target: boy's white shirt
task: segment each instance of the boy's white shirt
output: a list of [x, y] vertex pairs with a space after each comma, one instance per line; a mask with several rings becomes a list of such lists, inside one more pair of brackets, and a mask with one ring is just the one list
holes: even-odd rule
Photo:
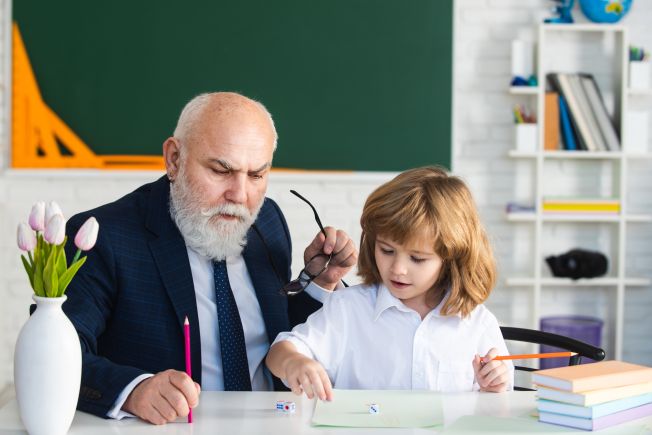
[[[335, 388], [346, 389], [409, 389], [454, 392], [480, 390], [475, 378], [472, 362], [475, 355], [484, 356], [493, 347], [497, 348], [500, 355], [508, 355], [507, 349], [495, 316], [483, 305], [479, 305], [464, 319], [459, 316], [440, 316], [440, 310], [448, 296], [422, 320], [417, 312], [407, 307], [384, 286], [380, 285], [359, 285], [336, 291], [329, 296], [321, 309], [311, 315], [305, 323], [298, 325], [290, 332], [281, 332], [273, 343], [286, 340], [294, 344], [298, 351], [322, 364]], [[513, 387], [514, 368], [512, 361], [505, 361], [510, 371], [509, 390]]]

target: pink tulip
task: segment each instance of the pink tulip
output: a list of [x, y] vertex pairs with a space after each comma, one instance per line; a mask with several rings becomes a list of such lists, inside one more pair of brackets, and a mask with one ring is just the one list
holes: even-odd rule
[[65, 222], [62, 214], [55, 214], [47, 223], [44, 234], [43, 236], [45, 240], [51, 244], [56, 245], [62, 244], [65, 236]]
[[78, 249], [83, 251], [87, 251], [91, 249], [95, 244], [97, 239], [99, 228], [99, 224], [94, 217], [90, 217], [80, 228], [77, 233], [75, 237], [74, 242]]
[[44, 221], [47, 225], [50, 221], [54, 215], [61, 215], [63, 220], [63, 213], [59, 205], [54, 201], [50, 201], [45, 208], [45, 219]]
[[36, 246], [37, 242], [36, 237], [34, 233], [27, 224], [23, 223], [18, 224], [17, 237], [17, 243], [19, 248], [23, 251], [32, 251]]
[[29, 216], [29, 224], [33, 231], [43, 231], [45, 227], [45, 203], [41, 201], [34, 203]]

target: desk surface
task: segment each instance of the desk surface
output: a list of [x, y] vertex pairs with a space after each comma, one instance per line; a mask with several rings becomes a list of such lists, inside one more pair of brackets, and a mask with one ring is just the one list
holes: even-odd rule
[[[163, 426], [153, 426], [136, 419], [126, 419], [119, 421], [101, 419], [85, 413], [77, 411], [69, 435], [90, 434], [94, 435], [123, 434], [187, 434], [198, 435], [219, 433], [248, 435], [265, 433], [290, 435], [297, 434], [331, 434], [344, 435], [366, 433], [379, 433], [378, 429], [312, 427], [310, 423], [314, 408], [314, 401], [285, 392], [202, 392], [200, 404], [193, 412], [194, 424], [188, 424], [183, 420]], [[487, 415], [505, 417], [520, 417], [535, 410], [534, 394], [530, 392], [509, 392], [500, 394], [486, 393], [470, 393], [448, 394], [442, 396], [445, 425], [449, 425], [463, 415]], [[26, 434], [19, 418], [17, 404], [14, 398], [0, 410], [0, 434], [6, 435]], [[297, 413], [288, 415], [276, 412], [275, 405], [277, 400], [291, 400], [296, 402]], [[432, 434], [434, 429], [382, 429], [383, 435], [404, 434]]]

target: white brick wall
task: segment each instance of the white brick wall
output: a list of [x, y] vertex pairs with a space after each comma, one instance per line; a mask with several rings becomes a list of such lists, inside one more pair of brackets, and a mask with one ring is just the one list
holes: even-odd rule
[[[471, 186], [493, 240], [502, 277], [527, 268], [528, 246], [524, 241], [532, 237], [531, 228], [525, 225], [508, 224], [503, 217], [504, 204], [531, 191], [531, 164], [509, 160], [505, 155], [512, 146], [510, 108], [513, 101], [505, 92], [509, 77], [511, 40], [517, 38], [535, 40], [535, 21], [547, 14], [548, 2], [541, 0], [457, 0], [455, 5], [454, 114], [454, 168]], [[157, 177], [155, 173], [108, 173], [63, 171], [27, 172], [6, 171], [10, 148], [5, 135], [0, 134], [0, 301], [0, 388], [12, 379], [13, 347], [17, 333], [27, 317], [30, 292], [15, 246], [15, 229], [19, 220], [23, 220], [36, 199], [57, 199], [68, 215], [120, 197], [136, 187]], [[370, 191], [392, 175], [386, 173], [341, 175], [274, 173], [271, 178], [269, 196], [277, 200], [285, 212], [293, 236], [294, 256], [293, 271], [298, 272], [303, 248], [316, 233], [317, 227], [307, 206], [289, 194], [289, 188], [296, 189], [315, 203], [324, 224], [344, 228], [357, 241], [359, 237], [358, 221], [363, 202]], [[650, 288], [631, 288], [626, 292], [625, 359], [652, 365], [652, 348], [649, 331], [652, 327], [652, 293]], [[575, 291], [545, 291], [544, 313], [583, 313], [596, 314], [610, 319], [613, 315], [610, 289], [590, 289]], [[503, 324], [528, 325], [529, 294], [525, 289], [507, 288], [501, 283], [492, 295], [489, 304]], [[632, 228], [629, 236], [630, 262], [627, 269], [638, 275], [649, 276], [652, 262], [652, 225], [641, 224]], [[624, 23], [628, 25], [632, 42], [652, 49], [652, 35], [645, 30], [652, 17], [652, 1], [638, 0]], [[0, 0], [0, 102], [7, 102], [7, 56], [10, 9], [9, 0]], [[632, 180], [629, 193], [636, 207], [650, 211], [652, 200], [645, 187], [650, 185], [649, 165], [632, 164], [638, 175]], [[3, 104], [0, 108], [0, 132], [6, 132], [7, 110]], [[650, 100], [637, 102], [650, 108]], [[612, 331], [606, 331], [605, 337], [608, 341]], [[349, 277], [349, 282], [356, 282], [356, 277]]]
[[[507, 95], [506, 91], [510, 78], [510, 43], [512, 39], [536, 40], [536, 23], [547, 14], [551, 2], [536, 0], [457, 0], [455, 4], [454, 115], [454, 167], [471, 185], [494, 243], [499, 260], [501, 277], [531, 273], [532, 224], [511, 224], [505, 221], [503, 209], [507, 201], [527, 198], [533, 190], [533, 163], [508, 159], [505, 154], [511, 148], [512, 120], [509, 110], [512, 104], [529, 100]], [[543, 288], [542, 314], [581, 314], [598, 316], [607, 321], [602, 343], [608, 348], [613, 344], [613, 325], [615, 297], [615, 288], [564, 289]], [[652, 361], [651, 328], [652, 288], [627, 288], [625, 301], [624, 359], [651, 365]], [[503, 324], [527, 327], [530, 295], [527, 288], [509, 288], [501, 281], [488, 304]], [[648, 224], [628, 225], [628, 255], [627, 274], [651, 277], [652, 227]], [[646, 186], [651, 185], [650, 161], [630, 163], [630, 182], [628, 188], [628, 199], [632, 211], [650, 213], [652, 199]], [[652, 36], [648, 29], [652, 16], [652, 1], [637, 1], [622, 23], [628, 27], [631, 43], [652, 49]], [[578, 231], [567, 228], [561, 229], [556, 240], [565, 242], [574, 236], [610, 249], [609, 239], [602, 230], [595, 233], [597, 226], [589, 226], [588, 231]], [[607, 184], [594, 172], [583, 167], [578, 189], [589, 183]], [[652, 98], [637, 97], [629, 102], [631, 107], [652, 109]], [[560, 193], [561, 181], [546, 179], [546, 190]], [[577, 7], [573, 14], [577, 21], [586, 21]], [[577, 62], [586, 64], [589, 60], [584, 57]]]

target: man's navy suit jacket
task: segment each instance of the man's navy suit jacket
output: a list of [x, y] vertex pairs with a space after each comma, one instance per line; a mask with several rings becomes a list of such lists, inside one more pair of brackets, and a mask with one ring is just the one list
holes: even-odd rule
[[[67, 224], [68, 243], [66, 249], [70, 259], [76, 250], [72, 241], [78, 229], [88, 217], [93, 216], [99, 221], [99, 236], [95, 247], [87, 253], [88, 258], [67, 289], [68, 300], [62, 307], [78, 331], [82, 348], [82, 377], [78, 409], [105, 417], [120, 393], [134, 378], [145, 373], [155, 373], [169, 369], [185, 370], [183, 326], [184, 317], [188, 316], [191, 328], [192, 370], [194, 380], [201, 384], [201, 355], [200, 334], [194, 287], [185, 243], [169, 212], [170, 184], [165, 176], [152, 183], [144, 185], [117, 201], [72, 217]], [[260, 235], [251, 228], [247, 236], [247, 244], [242, 254], [257, 295], [270, 344], [278, 334], [303, 321], [321, 305], [305, 294], [290, 298], [280, 295], [279, 290], [290, 278], [291, 242], [286, 222], [276, 203], [267, 197], [255, 223]], [[201, 331], [202, 334], [214, 334], [218, 331]], [[271, 260], [280, 276], [272, 269]]]

